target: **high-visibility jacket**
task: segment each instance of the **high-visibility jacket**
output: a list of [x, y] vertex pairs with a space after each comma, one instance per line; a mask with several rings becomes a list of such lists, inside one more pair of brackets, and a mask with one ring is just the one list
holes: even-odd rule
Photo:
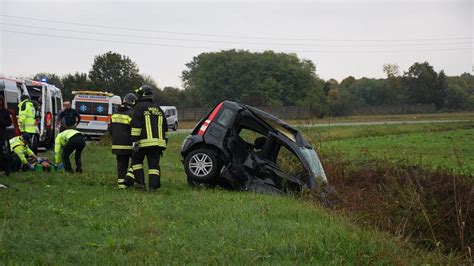
[[166, 119], [162, 110], [159, 105], [150, 100], [144, 100], [138, 102], [134, 109], [131, 124], [131, 130], [132, 142], [138, 142], [139, 148], [149, 148], [158, 147], [164, 149], [166, 148], [166, 139], [165, 134], [168, 129]]
[[130, 125], [132, 118], [133, 110], [121, 107], [120, 106], [118, 112], [111, 116], [111, 122], [109, 130], [111, 134], [112, 138], [112, 153], [120, 155], [128, 155], [132, 153], [131, 127]]
[[65, 145], [67, 144], [71, 137], [75, 136], [77, 134], [81, 134], [81, 132], [80, 132], [75, 129], [66, 129], [66, 130], [58, 134], [55, 140], [55, 150], [54, 148], [55, 154], [55, 163], [57, 164], [62, 162], [62, 152]]
[[34, 152], [30, 149], [26, 143], [24, 143], [20, 136], [18, 136], [9, 140], [10, 146], [11, 151], [15, 153], [20, 159], [22, 165], [24, 164], [28, 164], [28, 159], [27, 161], [26, 155], [31, 156], [35, 156]]
[[19, 114], [18, 121], [20, 131], [33, 134], [36, 133], [35, 124], [35, 109], [33, 104], [30, 100], [26, 99], [22, 101], [21, 101], [18, 106], [19, 110]]

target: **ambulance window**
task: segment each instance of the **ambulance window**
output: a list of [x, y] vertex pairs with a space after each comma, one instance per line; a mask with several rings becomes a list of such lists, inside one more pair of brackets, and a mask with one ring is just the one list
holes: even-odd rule
[[77, 100], [75, 109], [81, 114], [92, 114], [92, 103], [88, 102], [84, 102], [78, 101]]
[[108, 103], [92, 103], [92, 111], [91, 111], [93, 115], [108, 115]]
[[53, 103], [51, 105], [53, 110], [52, 111], [53, 115], [55, 116], [57, 114], [56, 107], [56, 99], [53, 95], [53, 97], [51, 97], [51, 101]]
[[56, 98], [56, 113], [57, 113], [61, 110], [62, 110], [61, 98], [57, 97]]

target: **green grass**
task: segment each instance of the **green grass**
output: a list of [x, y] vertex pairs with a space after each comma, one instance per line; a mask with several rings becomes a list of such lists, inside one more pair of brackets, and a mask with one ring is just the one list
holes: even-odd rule
[[442, 166], [452, 170], [462, 170], [468, 173], [474, 173], [474, 150], [472, 146], [474, 145], [474, 129], [464, 129], [441, 132], [434, 132], [414, 133], [402, 135], [395, 135], [379, 136], [346, 140], [341, 140], [329, 142], [322, 145], [322, 151], [325, 153], [333, 153], [338, 152], [345, 158], [356, 160], [362, 157], [386, 159], [390, 161], [398, 161], [402, 160], [413, 163], [425, 165], [431, 168]]
[[473, 173], [474, 169], [474, 128], [474, 122], [465, 122], [461, 123], [443, 123], [365, 126], [310, 128], [300, 128], [309, 141], [325, 155], [340, 155], [345, 159], [360, 161], [375, 159], [386, 159], [392, 161], [403, 161], [409, 164], [420, 164], [432, 168], [440, 166], [467, 173]]
[[[84, 153], [84, 175], [68, 175], [64, 173], [55, 173], [40, 175], [34, 172], [20, 173], [0, 178], [0, 183], [10, 184], [10, 188], [0, 192], [0, 264], [6, 264], [133, 264], [140, 263], [155, 264], [159, 263], [238, 264], [263, 263], [296, 264], [399, 264], [419, 264], [423, 262], [433, 263], [442, 260], [448, 264], [453, 257], [444, 257], [415, 249], [410, 244], [383, 233], [357, 227], [344, 218], [314, 204], [293, 198], [216, 190], [192, 190], [186, 183], [179, 150], [184, 134], [171, 134], [169, 148], [162, 159], [162, 189], [157, 193], [145, 193], [132, 190], [121, 191], [116, 189], [115, 160], [108, 147], [88, 143]], [[324, 142], [322, 147], [342, 148], [347, 146], [355, 155], [358, 148], [356, 139], [345, 141]], [[358, 128], [352, 127], [353, 135], [364, 141]], [[472, 130], [461, 130], [459, 134], [472, 134]], [[398, 136], [409, 137], [418, 132]]]

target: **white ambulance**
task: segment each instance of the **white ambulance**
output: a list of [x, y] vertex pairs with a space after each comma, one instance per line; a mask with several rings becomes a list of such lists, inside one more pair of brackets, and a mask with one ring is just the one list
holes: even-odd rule
[[74, 98], [72, 102], [72, 107], [78, 111], [81, 117], [81, 121], [78, 125], [76, 129], [87, 136], [102, 136], [107, 132], [111, 116], [118, 108], [122, 101], [120, 97], [111, 93], [95, 91], [73, 91]]
[[59, 129], [55, 125], [57, 114], [62, 110], [63, 100], [61, 90], [53, 85], [45, 82], [30, 80], [25, 80], [24, 82], [31, 100], [36, 107], [37, 119], [37, 130], [39, 137], [39, 143], [33, 143], [33, 150], [35, 151], [36, 147], [44, 147], [50, 149], [54, 147], [55, 136], [59, 133]]
[[20, 134], [18, 127], [17, 120], [18, 111], [19, 113], [18, 106], [19, 102], [22, 95], [28, 95], [28, 92], [23, 80], [19, 80], [17, 79], [0, 76], [0, 95], [4, 97], [4, 108], [9, 110], [12, 114], [12, 119], [13, 125], [7, 128], [8, 136], [10, 138], [16, 136]]

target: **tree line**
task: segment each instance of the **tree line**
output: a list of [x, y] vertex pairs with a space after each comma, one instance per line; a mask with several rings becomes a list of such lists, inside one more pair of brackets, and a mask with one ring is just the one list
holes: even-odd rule
[[228, 50], [216, 52], [201, 53], [185, 65], [185, 69], [182, 73], [183, 89], [172, 87], [159, 88], [153, 78], [147, 75], [140, 74], [138, 66], [127, 56], [112, 52], [108, 52], [95, 57], [91, 69], [88, 73], [72, 73], [61, 76], [51, 73], [39, 73], [31, 78], [37, 80], [47, 77], [49, 83], [61, 88], [65, 99], [72, 99], [72, 90], [93, 90], [108, 91], [121, 96], [146, 83], [155, 88], [155, 98], [162, 105], [174, 105], [180, 107], [210, 107], [225, 99], [241, 102], [256, 106], [272, 106], [303, 105], [310, 106], [314, 115], [322, 117], [330, 115], [334, 116], [349, 115], [358, 108], [374, 106], [432, 104], [439, 110], [474, 110], [474, 76], [468, 73], [449, 77], [442, 70], [438, 72], [427, 62], [416, 62], [402, 73], [397, 64], [387, 64], [382, 67], [386, 78], [363, 78], [357, 79], [351, 76], [346, 77], [340, 82], [334, 79], [324, 80], [317, 75], [315, 65], [312, 61], [299, 58], [296, 54], [268, 51], [257, 53], [241, 50]]

